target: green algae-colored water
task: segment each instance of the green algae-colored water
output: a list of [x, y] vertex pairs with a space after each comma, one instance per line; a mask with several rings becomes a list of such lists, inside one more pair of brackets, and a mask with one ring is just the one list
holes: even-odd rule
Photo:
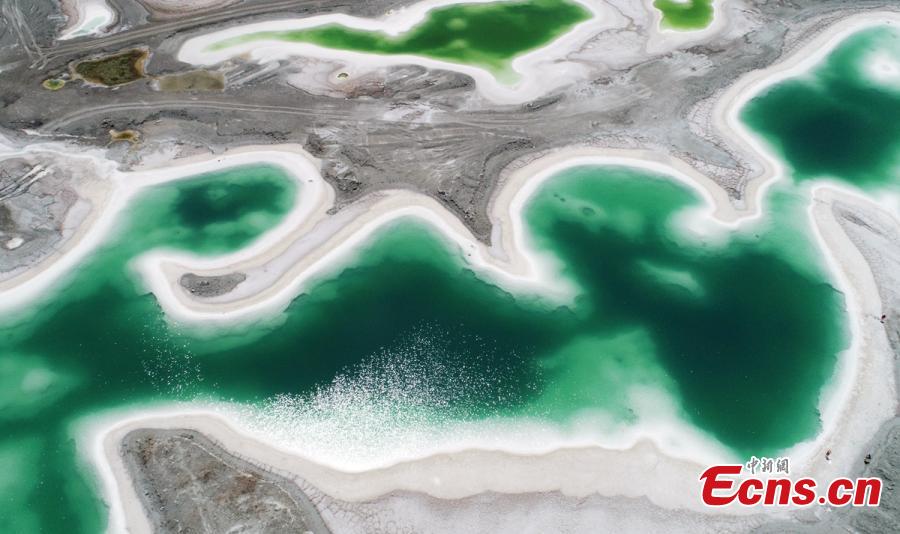
[[900, 179], [900, 75], [880, 76], [869, 71], [880, 61], [893, 71], [900, 69], [900, 31], [893, 27], [881, 26], [858, 32], [844, 40], [825, 60], [803, 76], [790, 79], [776, 85], [749, 102], [742, 112], [742, 119], [770, 142], [792, 168], [795, 179], [803, 181], [820, 178], [834, 178], [868, 189], [897, 186]]
[[[345, 420], [362, 443], [374, 443], [400, 425], [422, 425], [439, 433], [445, 423], [490, 418], [537, 418], [564, 429], [586, 410], [601, 411], [626, 425], [644, 417], [636, 391], [660, 391], [674, 413], [741, 455], [773, 453], [814, 435], [819, 428], [818, 399], [847, 340], [842, 299], [823, 271], [807, 225], [805, 192], [790, 179], [771, 189], [766, 200], [767, 218], [721, 238], [696, 236], [679, 225], [680, 214], [700, 202], [694, 193], [673, 181], [641, 171], [591, 167], [568, 170], [543, 185], [524, 213], [538, 250], [561, 259], [562, 273], [580, 289], [572, 307], [555, 306], [536, 296], [510, 294], [478, 277], [466, 265], [459, 250], [419, 222], [399, 221], [382, 230], [343, 269], [313, 283], [276, 321], [217, 331], [214, 336], [168, 324], [153, 296], [142, 293], [127, 264], [143, 251], [168, 246], [210, 255], [241, 248], [285, 217], [297, 193], [296, 184], [273, 167], [243, 167], [146, 190], [126, 212], [107, 243], [33, 307], [0, 320], [0, 532], [99, 532], [107, 520], [93, 477], [76, 453], [72, 424], [107, 409], [195, 399], [237, 403], [279, 416], [312, 410], [320, 420]], [[825, 175], [869, 187], [889, 183], [890, 150], [828, 142], [813, 136], [804, 144], [799, 133], [828, 118], [834, 84], [843, 104], [865, 116], [873, 105], [887, 116], [894, 111], [896, 87], [866, 79], [858, 68], [829, 79], [829, 70], [860, 55], [894, 51], [892, 31], [872, 30], [852, 36], [812, 75], [784, 82], [751, 102], [743, 118], [781, 150], [797, 182]], [[770, 107], [779, 103], [792, 114], [781, 90], [792, 90], [797, 130]], [[892, 145], [897, 139], [885, 133], [869, 137], [870, 143]], [[358, 405], [378, 402], [387, 409], [368, 411]], [[823, 162], [803, 156], [820, 150]], [[856, 150], [868, 151], [869, 157], [856, 159]], [[328, 443], [338, 448], [343, 435]]]
[[[667, 179], [620, 168], [578, 168], [545, 184], [525, 214], [540, 249], [563, 260], [566, 275], [581, 288], [573, 307], [554, 306], [539, 297], [514, 296], [474, 275], [451, 244], [420, 223], [400, 220], [384, 230], [343, 270], [317, 282], [293, 302], [279, 323], [202, 335], [167, 323], [152, 295], [142, 294], [126, 265], [138, 253], [161, 245], [211, 254], [242, 247], [288, 212], [295, 193], [293, 182], [271, 167], [241, 168], [155, 188], [142, 194], [108, 243], [35, 309], [0, 330], [3, 378], [0, 463], [9, 467], [1, 478], [0, 529], [96, 532], [106, 519], [89, 474], [77, 461], [71, 425], [83, 416], [114, 407], [197, 398], [265, 406], [279, 396], [302, 396], [332, 384], [336, 376], [362, 385], [387, 380], [387, 399], [396, 398], [388, 424], [404, 424], [404, 410], [423, 411], [426, 421], [475, 421], [488, 417], [534, 417], [564, 426], [586, 409], [602, 410], [623, 423], [641, 419], [629, 396], [634, 386], [655, 388], [673, 400], [674, 411], [738, 452], [773, 451], [814, 435], [818, 427], [817, 396], [846, 340], [841, 319], [843, 300], [823, 276], [811, 247], [802, 247], [802, 203], [789, 192], [780, 193], [781, 216], [718, 244], [679, 232], [672, 217], [699, 201], [693, 193]], [[379, 433], [386, 421], [374, 421]]]
[[101, 532], [107, 518], [87, 469], [79, 464], [69, 424], [80, 415], [117, 404], [128, 405], [156, 399], [183, 399], [199, 391], [195, 362], [176, 331], [167, 327], [153, 298], [139, 293], [125, 266], [128, 260], [140, 251], [161, 246], [187, 248], [203, 253], [219, 253], [244, 246], [283, 217], [292, 207], [296, 188], [280, 171], [261, 166], [249, 173], [246, 169], [232, 170], [149, 191], [130, 208], [115, 236], [34, 309], [0, 319], [6, 325], [0, 327], [0, 532]]
[[220, 41], [209, 48], [217, 50], [251, 41], [273, 39], [309, 43], [336, 49], [385, 54], [411, 54], [459, 63], [481, 66], [499, 74], [508, 75], [511, 61], [517, 56], [546, 44], [563, 35], [578, 23], [590, 18], [590, 13], [583, 6], [569, 0], [521, 0], [508, 2], [458, 4], [432, 10], [427, 13], [425, 20], [400, 35], [392, 36], [381, 32], [358, 30], [334, 24], [292, 31], [264, 31]]
[[680, 30], [692, 30], [706, 28], [714, 17], [713, 0], [655, 0], [653, 6], [662, 13], [662, 27]]

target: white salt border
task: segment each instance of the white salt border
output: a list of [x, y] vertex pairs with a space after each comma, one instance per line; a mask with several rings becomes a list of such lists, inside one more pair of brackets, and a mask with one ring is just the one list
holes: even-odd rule
[[64, 0], [68, 10], [75, 13], [75, 20], [69, 19], [68, 28], [56, 39], [65, 40], [103, 33], [117, 17], [105, 0]]
[[[591, 18], [577, 25], [570, 31], [545, 46], [517, 57], [511, 63], [512, 69], [521, 79], [512, 85], [497, 80], [493, 73], [483, 68], [409, 54], [384, 55], [332, 49], [311, 44], [272, 39], [256, 40], [215, 51], [206, 50], [209, 46], [227, 39], [264, 31], [283, 31], [303, 29], [330, 24], [340, 24], [349, 28], [400, 35], [424, 20], [429, 10], [454, 4], [490, 2], [494, 0], [428, 0], [378, 18], [363, 18], [340, 14], [323, 15], [297, 19], [286, 19], [236, 26], [196, 37], [186, 41], [179, 50], [178, 59], [187, 63], [210, 66], [240, 55], [260, 63], [300, 56], [329, 60], [344, 66], [339, 70], [352, 77], [379, 67], [403, 64], [416, 64], [431, 68], [461, 72], [473, 78], [480, 93], [487, 99], [497, 103], [520, 103], [528, 101], [581, 77], [583, 68], [575, 62], [558, 61], [602, 31], [625, 26], [631, 22], [603, 0], [573, 0], [591, 12]], [[648, 30], [647, 53], [657, 53], [691, 42], [706, 39], [719, 32], [726, 26], [725, 16], [720, 7], [716, 7], [714, 19], [706, 29], [688, 32], [659, 29], [660, 14], [648, 0], [644, 0], [654, 22]], [[716, 0], [716, 6], [721, 6], [722, 0]]]
[[[537, 441], [532, 450], [520, 452], [523, 440], [514, 439], [501, 443], [483, 433], [465, 445], [455, 443], [456, 452], [404, 456], [405, 450], [394, 450], [387, 460], [359, 467], [348, 457], [343, 470], [340, 460], [303, 459], [304, 450], [282, 450], [257, 442], [267, 438], [240, 427], [248, 424], [222, 408], [174, 407], [116, 413], [90, 421], [90, 431], [81, 436], [85, 452], [100, 471], [105, 496], [111, 507], [111, 530], [140, 519], [126, 513], [120, 495], [129, 495], [116, 449], [108, 446], [129, 427], [178, 426], [201, 429], [239, 453], [303, 477], [338, 498], [369, 498], [399, 487], [452, 499], [489, 490], [512, 492], [559, 490], [571, 495], [646, 495], [653, 503], [672, 508], [698, 508], [696, 477], [706, 464], [723, 459], [722, 448], [678, 420], [661, 421], [614, 436], [594, 436], [589, 425], [580, 430], [587, 439], [569, 435]], [[389, 192], [349, 208], [355, 213], [348, 222], [364, 236], [395, 217], [381, 210], [405, 206], [403, 215], [416, 216], [444, 232], [464, 250], [473, 250], [472, 269], [511, 285], [537, 286], [553, 269], [531, 251], [522, 230], [521, 207], [542, 180], [570, 166], [585, 164], [625, 164], [662, 173], [692, 186], [705, 199], [705, 210], [686, 221], [696, 229], [732, 228], [759, 216], [765, 189], [784, 174], [783, 168], [764, 143], [737, 120], [740, 107], [755, 94], [774, 83], [806, 71], [853, 31], [880, 24], [897, 25], [897, 15], [868, 13], [838, 23], [784, 62], [743, 78], [723, 96], [716, 108], [716, 123], [734, 139], [749, 148], [766, 163], [766, 172], [747, 190], [754, 202], [737, 211], [714, 183], [674, 158], [638, 151], [624, 152], [581, 148], [552, 154], [512, 174], [493, 200], [490, 210], [499, 233], [494, 251], [477, 243], [455, 218], [432, 201], [418, 195]], [[809, 214], [815, 234], [836, 286], [846, 294], [853, 344], [841, 357], [833, 380], [822, 397], [823, 431], [813, 440], [788, 450], [795, 474], [810, 474], [824, 481], [846, 473], [875, 429], [894, 412], [896, 397], [891, 353], [878, 317], [881, 304], [868, 266], [831, 215], [830, 206], [835, 197], [872, 209], [894, 209], [897, 198], [885, 195], [876, 205], [873, 198], [845, 186], [823, 182], [812, 187]], [[137, 191], [147, 186], [245, 162], [269, 162], [287, 167], [303, 184], [298, 206], [281, 225], [234, 259], [249, 260], [256, 247], [291, 221], [304, 225], [311, 221], [297, 216], [302, 210], [312, 217], [330, 203], [334, 195], [315, 172], [316, 162], [295, 148], [269, 148], [257, 153], [243, 152], [172, 168], [128, 173], [108, 172], [115, 188], [102, 213], [78, 243], [23, 283], [0, 286], [0, 307], [8, 308], [27, 304], [100, 243], [117, 215]], [[142, 257], [135, 265], [171, 317], [210, 319], [173, 295], [174, 284], [159, 284], [163, 263], [186, 259], [157, 252]], [[290, 302], [300, 284], [288, 279], [271, 298]], [[322, 269], [338, 259], [329, 247], [312, 267]], [[547, 438], [552, 431], [523, 424]], [[825, 448], [832, 449], [831, 463], [823, 461]], [[365, 242], [353, 233], [344, 243]], [[435, 479], [422, 477], [421, 473], [443, 473]], [[604, 441], [617, 441], [612, 446], [598, 445]], [[132, 493], [128, 507], [137, 506]]]

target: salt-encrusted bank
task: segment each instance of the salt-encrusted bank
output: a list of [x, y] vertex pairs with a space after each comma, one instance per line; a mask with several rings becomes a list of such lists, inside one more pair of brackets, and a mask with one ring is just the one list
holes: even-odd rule
[[[462, 3], [469, 3], [473, 0], [428, 0], [378, 19], [354, 17], [341, 14], [316, 16], [299, 19], [284, 19], [231, 27], [189, 39], [180, 47], [178, 59], [187, 63], [210, 66], [238, 56], [248, 57], [260, 63], [293, 57], [309, 57], [332, 61], [344, 66], [331, 76], [356, 77], [378, 68], [394, 65], [413, 64], [459, 72], [472, 77], [483, 95], [494, 103], [520, 103], [535, 99], [582, 76], [584, 67], [566, 59], [568, 53], [581, 49], [592, 37], [604, 31], [625, 26], [630, 22], [619, 10], [602, 0], [573, 0], [589, 10], [592, 18], [581, 23], [561, 37], [544, 46], [516, 57], [510, 66], [520, 79], [512, 83], [498, 80], [494, 73], [480, 67], [408, 54], [383, 55], [332, 49], [312, 44], [273, 39], [255, 40], [218, 49], [213, 46], [224, 41], [261, 32], [277, 32], [319, 27], [329, 24], [339, 24], [348, 28], [384, 33], [396, 37], [424, 20], [428, 12], [436, 8]], [[653, 0], [645, 0], [646, 7], [655, 19], [649, 31], [647, 53], [654, 54], [671, 50], [690, 42], [698, 42], [714, 35], [725, 28], [725, 18], [720, 8], [708, 27], [698, 31], [688, 32], [660, 29], [660, 12], [651, 6]], [[480, 3], [492, 0], [474, 0]]]
[[[204, 264], [191, 257], [162, 252], [145, 256], [136, 266], [171, 318], [205, 322], [223, 313], [227, 319], [274, 313], [301, 291], [304, 279], [339, 265], [345, 254], [381, 225], [405, 212], [431, 223], [464, 249], [474, 250], [473, 268], [499, 283], [531, 291], [547, 291], [553, 267], [533, 253], [522, 230], [521, 207], [540, 182], [561, 169], [578, 163], [627, 164], [663, 172], [697, 189], [705, 200], [705, 207], [684, 220], [686, 227], [699, 231], [725, 232], [765, 211], [761, 203], [767, 186], [784, 174], [780, 163], [736, 120], [739, 107], [760, 90], [789, 73], [799, 74], [830, 50], [845, 35], [868, 24], [896, 23], [896, 17], [879, 15], [842, 22], [785, 63], [746, 78], [718, 102], [716, 119], [721, 128], [767, 163], [767, 170], [750, 184], [745, 206], [733, 207], [722, 189], [681, 161], [647, 152], [575, 149], [553, 153], [510, 175], [490, 206], [495, 231], [492, 248], [479, 243], [457, 219], [434, 202], [408, 193], [387, 192], [353, 205], [330, 217], [325, 214], [332, 198], [330, 188], [320, 180], [316, 162], [295, 147], [240, 153], [174, 167], [128, 173], [109, 172], [115, 193], [98, 197], [96, 220], [77, 243], [42, 272], [36, 272], [28, 281], [6, 285], [0, 298], [15, 297], [15, 306], [24, 305], [47, 290], [57, 278], [102, 241], [115, 216], [141, 188], [242, 162], [265, 161], [289, 166], [301, 185], [297, 206], [285, 223], [245, 251]], [[607, 495], [648, 495], [653, 502], [672, 507], [692, 507], [693, 486], [678, 485], [693, 483], [699, 466], [723, 457], [715, 445], [701, 439], [680, 439], [689, 446], [675, 451], [665, 443], [679, 431], [692, 432], [670, 423], [641, 428], [617, 443], [603, 442], [603, 436], [548, 436], [543, 450], [520, 450], [518, 437], [535, 430], [526, 426], [510, 429], [508, 443], [478, 432], [473, 439], [444, 445], [451, 450], [470, 450], [464, 454], [430, 456], [428, 451], [394, 450], [366, 465], [352, 465], [350, 458], [317, 457], [315, 451], [291, 450], [274, 453], [256, 440], [267, 441], [265, 431], [218, 406], [219, 416], [231, 417], [232, 430], [190, 407], [176, 407], [174, 412], [116, 414], [93, 429], [93, 460], [103, 467], [108, 500], [118, 504], [124, 478], [105, 463], [116, 463], [115, 450], [107, 447], [123, 429], [177, 423], [207, 432], [238, 452], [299, 473], [329, 491], [357, 500], [402, 487], [450, 498], [491, 490], [511, 492], [559, 489], [576, 496], [597, 491]], [[837, 286], [847, 295], [854, 346], [842, 356], [836, 379], [822, 399], [824, 431], [813, 443], [800, 444], [790, 452], [796, 470], [827, 479], [842, 473], [861, 447], [861, 440], [891, 412], [895, 397], [889, 349], [880, 326], [870, 319], [880, 313], [878, 296], [867, 265], [834, 221], [830, 207], [836, 198], [864, 209], [879, 209], [858, 193], [828, 183], [810, 189], [810, 219]], [[237, 266], [258, 268], [253, 294], [229, 293], [209, 303], [190, 298], [177, 285], [180, 272], [226, 272]], [[659, 484], [640, 485], [634, 473], [614, 471], [630, 465], [646, 470]], [[275, 264], [280, 257], [283, 265], [267, 281], [261, 267]], [[535, 478], [536, 465], [560, 474], [558, 478]], [[413, 476], [424, 468], [440, 474], [438, 482]], [[347, 477], [340, 469], [367, 470], [362, 476]], [[271, 236], [298, 238], [278, 246]], [[825, 447], [835, 450], [830, 463], [823, 461]], [[126, 517], [114, 504], [116, 522]], [[472, 470], [485, 473], [484, 477], [470, 478]], [[550, 293], [564, 298], [566, 287]], [[308, 264], [289, 261], [309, 257]], [[296, 459], [306, 454], [308, 462]]]

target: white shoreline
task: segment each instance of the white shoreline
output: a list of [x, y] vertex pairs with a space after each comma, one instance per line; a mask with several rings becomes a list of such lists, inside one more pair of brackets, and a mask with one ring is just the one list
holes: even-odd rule
[[[505, 428], [519, 439], [516, 447], [490, 438], [478, 440], [478, 433], [463, 425], [459, 430], [463, 433], [424, 455], [414, 458], [397, 458], [393, 461], [347, 469], [313, 460], [300, 451], [271, 444], [241, 425], [239, 416], [229, 413], [227, 407], [212, 406], [205, 408], [162, 407], [129, 414], [106, 414], [83, 421], [78, 427], [80, 452], [99, 470], [102, 490], [110, 506], [110, 531], [120, 531], [125, 524], [140, 531], [148, 528], [145, 515], [118, 450], [118, 445], [127, 433], [138, 428], [194, 429], [212, 438], [231, 452], [290, 477], [300, 477], [334, 498], [351, 501], [364, 501], [395, 491], [414, 491], [445, 499], [457, 499], [489, 491], [508, 493], [559, 491], [568, 497], [582, 497], [597, 493], [604, 495], [637, 497], [649, 492], [651, 501], [667, 508], [686, 508], [702, 511], [702, 505], [688, 488], [706, 466], [693, 458], [668, 457], [661, 463], [659, 446], [637, 432], [631, 432], [612, 447], [597, 447], [594, 434], [586, 425], [581, 434], [569, 435], [551, 427], [527, 423]], [[541, 444], [529, 443], [525, 435], [545, 438]], [[729, 459], [726, 453], [717, 450], [717, 458], [723, 461]], [[744, 510], [728, 508], [729, 513], [748, 513]], [[696, 438], [686, 431], [688, 442]]]
[[[332, 61], [345, 66], [339, 70], [353, 77], [380, 67], [407, 64], [415, 64], [430, 68], [450, 70], [472, 76], [482, 96], [493, 102], [513, 104], [527, 102], [579, 77], [580, 65], [567, 61], [554, 61], [577, 49], [593, 36], [605, 30], [623, 26], [627, 21], [611, 6], [601, 0], [572, 0], [591, 12], [591, 18], [578, 24], [565, 34], [541, 47], [516, 57], [511, 64], [512, 69], [521, 79], [511, 86], [499, 81], [494, 74], [484, 68], [410, 54], [386, 55], [332, 49], [307, 43], [295, 43], [282, 40], [259, 40], [232, 46], [220, 51], [206, 51], [207, 46], [226, 39], [258, 32], [301, 29], [335, 23], [354, 29], [384, 32], [392, 36], [403, 33], [424, 20], [429, 10], [454, 4], [491, 2], [497, 0], [426, 0], [382, 18], [364, 18], [338, 14], [263, 22], [233, 27], [199, 36], [185, 41], [179, 50], [178, 60], [191, 64], [209, 66], [237, 56], [244, 56], [260, 62], [303, 56]], [[661, 13], [646, 0], [642, 5], [652, 23], [647, 29], [648, 39], [647, 51], [657, 53], [712, 36], [722, 30], [727, 23], [720, 7], [724, 0], [715, 0], [714, 17], [707, 28], [696, 31], [674, 31], [660, 28]]]
[[[813, 441], [799, 444], [789, 451], [796, 472], [810, 474], [825, 480], [846, 473], [845, 468], [855, 460], [865, 440], [894, 410], [893, 362], [883, 331], [870, 316], [881, 304], [868, 266], [829, 213], [832, 199], [871, 203], [850, 189], [825, 183], [812, 187], [809, 214], [821, 251], [839, 287], [847, 296], [853, 346], [840, 357], [835, 379], [822, 396], [823, 430]], [[704, 194], [709, 212], [701, 218], [723, 226], [735, 226], [762, 213], [761, 200], [766, 188], [783, 175], [783, 167], [761, 140], [738, 121], [739, 110], [754, 94], [794, 73], [801, 72], [826, 55], [849, 33], [888, 20], [891, 25], [900, 21], [896, 15], [879, 14], [858, 16], [834, 25], [785, 61], [742, 78], [718, 101], [715, 120], [727, 137], [743, 144], [766, 165], [766, 172], [747, 188], [749, 204], [743, 211], [721, 203], [722, 189], [709, 187], [708, 178], [694, 183], [700, 173], [681, 173], [686, 164], [660, 154], [652, 158], [672, 167], [667, 175], [688, 177], [687, 183]], [[500, 452], [479, 462], [456, 464], [454, 460], [426, 458], [395, 465], [419, 465], [418, 470], [440, 469], [443, 464], [466, 465], [466, 477], [447, 480], [440, 486], [455, 496], [482, 492], [503, 481], [493, 466], [515, 461], [516, 454]], [[644, 487], [651, 501], [674, 507], [690, 507], [696, 495], [695, 478], [673, 475], [682, 460], [672, 459], [664, 448], [651, 452], [653, 472], [664, 484]], [[516, 198], [529, 187], [536, 188], [537, 178], [525, 179], [531, 173], [551, 173], [558, 161], [575, 155], [570, 151], [543, 158], [509, 176], [492, 204], [492, 213], [511, 213], [512, 225], [517, 217]], [[635, 495], [627, 486], [639, 479], [630, 471], [619, 477], [600, 478], [603, 469], [628, 464], [627, 452], [591, 447], [598, 454], [613, 454], [613, 462], [599, 463], [597, 472], [580, 466], [576, 479], [584, 484], [579, 491], [610, 491], [610, 486], [598, 487], [616, 480], [612, 495]], [[177, 415], [140, 411], [131, 412], [125, 423], [120, 415], [95, 426], [89, 439], [104, 441], [128, 424], [146, 426], [178, 422]], [[559, 461], [546, 470], [534, 467], [535, 457], [530, 458], [522, 474], [515, 487], [502, 490], [511, 492], [544, 491], [549, 487], [568, 488], [572, 480], [553, 477]], [[91, 447], [92, 459], [102, 475], [105, 495], [114, 512], [121, 504], [115, 493], [124, 489], [115, 482], [126, 474], [113, 469], [107, 462], [116, 462], [117, 455]], [[251, 440], [235, 432], [212, 429], [217, 423], [212, 417], [196, 415], [196, 411], [180, 409], [185, 425], [210, 432], [215, 438], [229, 446], [230, 440]], [[291, 455], [271, 453], [271, 464], [280, 468], [302, 461]], [[88, 254], [91, 241], [97, 241], [94, 228], [64, 259], [79, 251]], [[513, 258], [516, 252], [515, 226], [511, 234], [501, 235], [499, 252], [511, 242]], [[268, 454], [265, 447], [255, 442], [243, 449], [253, 458]], [[431, 480], [418, 480], [420, 491], [435, 491]], [[391, 472], [389, 467], [359, 476], [372, 477]], [[823, 449], [833, 448], [832, 462], [824, 462]], [[304, 475], [313, 482], [316, 469], [327, 469], [319, 465]], [[318, 483], [328, 487], [328, 475], [320, 475]], [[414, 476], [403, 488], [416, 489]], [[434, 216], [456, 218], [445, 212], [436, 212]], [[630, 153], [631, 157], [646, 157], [649, 153]], [[337, 481], [332, 491], [340, 491], [342, 481]], [[602, 161], [614, 161], [607, 151]], [[383, 475], [387, 487], [393, 475]], [[138, 173], [150, 176], [163, 170]], [[4, 304], [11, 289], [3, 291]], [[684, 502], [666, 500], [680, 496]], [[559, 475], [573, 474], [561, 468]], [[527, 249], [517, 253], [527, 257]]]
[[[400, 218], [415, 218], [438, 230], [460, 249], [467, 264], [481, 276], [513, 292], [543, 296], [560, 303], [570, 302], [578, 291], [559, 276], [555, 258], [540, 253], [532, 247], [521, 214], [528, 200], [545, 181], [567, 168], [586, 165], [619, 165], [661, 173], [696, 189], [703, 200], [703, 206], [694, 211], [691, 231], [708, 233], [717, 226], [734, 226], [738, 220], [722, 190], [695, 186], [691, 175], [622, 151], [574, 150], [539, 162], [535, 168], [526, 167], [507, 180], [492, 204], [491, 218], [496, 234], [491, 247], [479, 242], [459, 220], [434, 200], [424, 195], [402, 191], [381, 192], [345, 209], [339, 225], [325, 213], [332, 207], [333, 191], [319, 178], [304, 182], [303, 198], [312, 189], [323, 203], [305, 202], [281, 225], [248, 247], [232, 254], [211, 258], [202, 258], [188, 253], [158, 250], [144, 254], [132, 263], [148, 290], [153, 292], [169, 317], [181, 323], [224, 324], [244, 323], [280, 312], [317, 277], [329, 274], [346, 262], [348, 257], [382, 227]], [[180, 287], [178, 280], [187, 271], [210, 277], [236, 271], [248, 273], [248, 280], [224, 296], [201, 300], [194, 298]], [[270, 148], [267, 152], [249, 151], [232, 156], [242, 163], [249, 161], [298, 165], [306, 161], [293, 152], [275, 153]], [[712, 216], [720, 213], [727, 223]]]
[[692, 42], [699, 42], [707, 39], [723, 30], [728, 22], [724, 7], [727, 0], [713, 0], [712, 5], [713, 14], [710, 22], [705, 28], [688, 30], [663, 27], [663, 13], [653, 5], [654, 0], [644, 0], [645, 7], [651, 15], [652, 19], [651, 33], [650, 33], [646, 50], [649, 53], [660, 53], [673, 47], [679, 47]]
[[[56, 40], [66, 40], [89, 35], [103, 34], [116, 19], [115, 13], [109, 6], [105, 0], [62, 0], [63, 9], [70, 16], [66, 27]], [[92, 27], [90, 25], [98, 19], [103, 19]], [[73, 21], [72, 12], [75, 16]]]

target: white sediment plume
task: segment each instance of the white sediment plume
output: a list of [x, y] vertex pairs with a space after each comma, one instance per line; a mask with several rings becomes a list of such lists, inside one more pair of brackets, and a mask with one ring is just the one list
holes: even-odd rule
[[[456, 242], [475, 271], [507, 287], [523, 287], [564, 298], [567, 288], [552, 285], [554, 266], [531, 249], [521, 216], [522, 208], [541, 182], [565, 168], [585, 164], [628, 165], [658, 172], [689, 185], [701, 194], [706, 206], [686, 219], [699, 230], [735, 228], [762, 213], [761, 200], [768, 185], [784, 176], [784, 167], [763, 141], [739, 122], [738, 111], [749, 99], [776, 82], [803, 73], [826, 56], [846, 35], [872, 25], [900, 23], [896, 14], [869, 14], [840, 21], [780, 64], [746, 76], [720, 97], [713, 119], [722, 132], [764, 163], [764, 172], [746, 187], [747, 205], [735, 209], [719, 186], [681, 161], [657, 153], [578, 148], [552, 153], [508, 175], [489, 207], [495, 233], [492, 248], [478, 243], [456, 218], [431, 199], [406, 192], [383, 192], [326, 217], [334, 195], [318, 174], [315, 161], [295, 147], [244, 149], [222, 157], [133, 173], [110, 172], [116, 192], [95, 208], [102, 213], [81, 240], [42, 271], [17, 286], [0, 286], [0, 306], [20, 305], [45, 290], [56, 277], [99, 243], [129, 199], [143, 187], [241, 163], [264, 162], [285, 166], [302, 184], [297, 205], [284, 223], [241, 252], [208, 261], [160, 250], [139, 258], [135, 266], [171, 318], [209, 322], [221, 315], [266, 314], [282, 309], [302, 288], [304, 279], [334, 268], [378, 227], [401, 216], [419, 217]], [[177, 406], [112, 413], [89, 422], [82, 447], [99, 471], [112, 515], [111, 528], [141, 523], [143, 515], [118, 454], [119, 439], [132, 427], [195, 428], [244, 456], [300, 476], [338, 498], [365, 499], [401, 488], [453, 499], [486, 491], [515, 492], [559, 490], [568, 495], [604, 494], [632, 497], [644, 496], [663, 507], [700, 509], [697, 478], [705, 467], [728, 457], [722, 446], [670, 413], [612, 433], [597, 431], [607, 423], [588, 416], [568, 432], [530, 421], [496, 421], [450, 426], [428, 446], [408, 448], [401, 442], [360, 461], [361, 455], [340, 456], [341, 428], [333, 429], [336, 445], [329, 451], [316, 450], [316, 443], [275, 439], [316, 421], [316, 413], [340, 413], [340, 406], [310, 411], [304, 403], [280, 405], [277, 417], [267, 419], [231, 406]], [[852, 345], [841, 355], [832, 380], [820, 398], [823, 430], [813, 439], [784, 452], [791, 458], [792, 475], [827, 480], [846, 473], [875, 429], [893, 415], [896, 399], [892, 357], [882, 325], [876, 320], [882, 305], [869, 267], [833, 217], [831, 207], [836, 198], [871, 211], [889, 207], [848, 186], [821, 182], [809, 188], [809, 219], [836, 287], [846, 296]], [[255, 286], [260, 292], [229, 304], [227, 295], [214, 303], [200, 304], [178, 291], [177, 276], [186, 271], [214, 274], [240, 267], [261, 269], [292, 251], [303, 250], [302, 263], [280, 272], [270, 285]], [[640, 392], [654, 407], [659, 405], [648, 392]], [[831, 462], [825, 460], [826, 449], [832, 449]], [[318, 426], [327, 439], [329, 427]], [[897, 224], [896, 211], [887, 217]], [[728, 507], [726, 513], [742, 512]]]
[[881, 88], [895, 92], [900, 92], [900, 62], [894, 54], [881, 52], [874, 53], [864, 59], [864, 72], [870, 81], [876, 84]]
[[[143, 525], [143, 513], [118, 453], [118, 444], [127, 431], [138, 428], [192, 428], [209, 435], [229, 450], [286, 474], [299, 476], [336, 498], [362, 501], [397, 490], [416, 491], [446, 499], [461, 498], [488, 491], [511, 493], [557, 491], [569, 496], [646, 496], [652, 503], [666, 508], [737, 514], [750, 511], [729, 507], [719, 510], [703, 509], [698, 499], [697, 477], [709, 464], [738, 461], [725, 448], [680, 418], [672, 409], [676, 402], [654, 389], [631, 391], [639, 422], [630, 426], [615, 423], [601, 413], [589, 413], [565, 426], [529, 419], [492, 419], [471, 423], [432, 419], [430, 407], [440, 414], [440, 393], [432, 394], [426, 373], [420, 383], [374, 376], [351, 379], [339, 376], [332, 385], [304, 397], [280, 397], [259, 409], [223, 404], [205, 406], [192, 404], [112, 412], [90, 420], [78, 433], [85, 453], [100, 470], [104, 492], [112, 513], [112, 524]], [[846, 474], [868, 440], [892, 413], [896, 397], [890, 348], [876, 317], [881, 310], [877, 290], [866, 262], [847, 239], [830, 210], [834, 199], [872, 209], [870, 200], [829, 184], [816, 186], [808, 212], [835, 278], [835, 285], [846, 294], [852, 345], [841, 355], [833, 379], [820, 398], [823, 429], [817, 437], [781, 453], [791, 458], [792, 474], [827, 481]], [[832, 450], [830, 462], [825, 460], [825, 450]], [[767, 513], [785, 514], [785, 508]]]

